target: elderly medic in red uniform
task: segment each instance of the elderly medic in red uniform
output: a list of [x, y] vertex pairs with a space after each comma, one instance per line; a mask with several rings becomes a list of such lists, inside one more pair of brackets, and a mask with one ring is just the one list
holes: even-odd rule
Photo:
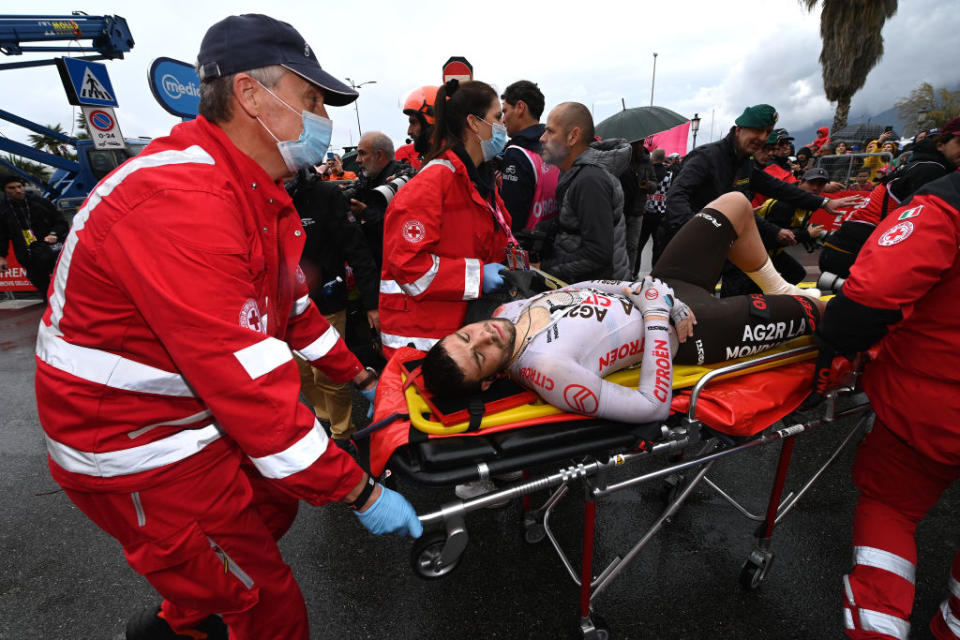
[[291, 348], [336, 380], [372, 388], [376, 376], [364, 370], [311, 302], [298, 263], [305, 238], [299, 218], [279, 179], [321, 161], [331, 135], [324, 104], [340, 106], [355, 100], [358, 94], [322, 70], [314, 52], [292, 26], [260, 14], [229, 17], [208, 29], [197, 60], [202, 86], [198, 119], [179, 125], [111, 173], [95, 188], [76, 217], [62, 254], [38, 337], [36, 387], [40, 419], [46, 435], [51, 473], [78, 507], [122, 545], [128, 563], [165, 598], [160, 609], [130, 621], [127, 638], [182, 637], [225, 637], [224, 621], [233, 640], [308, 639], [307, 615], [302, 595], [275, 542], [293, 522], [299, 499], [317, 505], [338, 501], [350, 503], [365, 526], [375, 533], [398, 532], [418, 536], [423, 528], [405, 498], [374, 483], [347, 454], [332, 445], [311, 411], [298, 402], [299, 376]]
[[462, 327], [468, 302], [495, 290], [504, 283], [500, 273], [508, 242], [516, 244], [510, 231], [511, 218], [497, 190], [494, 172], [490, 163], [503, 149], [507, 140], [498, 93], [484, 82], [450, 80], [436, 95], [434, 138], [423, 169], [396, 195], [385, 214], [384, 253], [380, 295], [381, 341], [387, 358], [399, 347], [409, 346], [426, 351], [442, 338]]
[[[855, 639], [905, 640], [909, 637], [917, 561], [914, 529], [943, 493], [960, 475], [960, 316], [957, 312], [960, 286], [960, 173], [955, 172], [926, 185], [902, 206], [888, 215], [869, 237], [839, 295], [827, 305], [820, 337], [846, 355], [878, 344], [879, 354], [865, 369], [864, 387], [876, 412], [875, 427], [858, 450], [852, 477], [860, 492], [854, 520], [852, 572], [843, 578], [845, 633]], [[952, 565], [948, 596], [929, 626], [939, 640], [960, 639], [960, 553]]]

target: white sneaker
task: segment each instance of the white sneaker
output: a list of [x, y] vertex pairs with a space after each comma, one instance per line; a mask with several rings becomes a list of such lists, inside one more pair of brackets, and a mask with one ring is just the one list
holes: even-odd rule
[[[468, 500], [473, 499], [497, 490], [496, 486], [491, 479], [485, 479], [456, 485], [455, 490], [455, 495], [462, 500]], [[509, 498], [505, 498], [489, 505], [488, 508], [499, 508], [504, 506], [509, 503]]]

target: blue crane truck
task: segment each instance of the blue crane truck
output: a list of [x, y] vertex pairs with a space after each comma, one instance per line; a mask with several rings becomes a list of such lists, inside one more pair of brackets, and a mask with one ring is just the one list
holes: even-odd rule
[[[0, 136], [0, 150], [51, 167], [54, 171], [48, 180], [44, 181], [22, 170], [14, 164], [0, 157], [0, 172], [10, 172], [37, 186], [44, 196], [53, 201], [61, 212], [69, 219], [99, 180], [127, 159], [139, 153], [150, 140], [126, 138], [124, 148], [95, 149], [92, 140], [75, 138], [4, 110], [0, 110], [0, 118], [75, 149], [76, 159], [57, 153], [42, 150]], [[77, 11], [70, 15], [49, 16], [39, 15], [0, 15], [0, 53], [10, 56], [36, 52], [58, 52], [87, 60], [122, 59], [124, 53], [132, 49], [134, 41], [124, 18], [117, 16], [90, 16]], [[0, 63], [0, 71], [57, 64], [57, 58]], [[90, 39], [89, 45], [79, 43]], [[33, 46], [25, 43], [42, 43]]]

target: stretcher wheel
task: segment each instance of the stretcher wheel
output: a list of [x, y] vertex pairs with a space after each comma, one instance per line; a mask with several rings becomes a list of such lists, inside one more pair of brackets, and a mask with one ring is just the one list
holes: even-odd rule
[[739, 578], [740, 585], [747, 590], [755, 590], [761, 585], [767, 574], [773, 561], [773, 555], [769, 553], [764, 554], [754, 551], [744, 564], [741, 570]]
[[425, 535], [414, 543], [411, 554], [411, 565], [415, 574], [419, 577], [427, 580], [438, 579], [452, 572], [457, 566], [462, 556], [458, 556], [451, 562], [447, 564], [441, 564], [441, 553], [446, 541], [446, 534], [442, 532], [434, 532]]
[[529, 521], [524, 523], [524, 529], [523, 533], [524, 541], [529, 544], [536, 544], [542, 542], [546, 536], [546, 531], [544, 526], [541, 522], [535, 521]]

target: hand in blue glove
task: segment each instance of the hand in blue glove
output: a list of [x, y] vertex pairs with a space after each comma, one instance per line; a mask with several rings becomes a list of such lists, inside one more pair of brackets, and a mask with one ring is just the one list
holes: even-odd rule
[[375, 393], [377, 387], [377, 383], [374, 383], [374, 385], [368, 389], [360, 390], [361, 395], [369, 402], [369, 408], [367, 414], [368, 419], [372, 417], [374, 411]]
[[503, 285], [504, 281], [502, 274], [507, 269], [503, 264], [497, 263], [488, 263], [483, 266], [483, 275], [482, 290], [484, 294], [488, 294], [497, 290]]
[[423, 527], [412, 505], [400, 494], [380, 485], [381, 495], [365, 512], [355, 511], [362, 524], [372, 533], [378, 535], [389, 533], [396, 533], [418, 538], [422, 535]]

